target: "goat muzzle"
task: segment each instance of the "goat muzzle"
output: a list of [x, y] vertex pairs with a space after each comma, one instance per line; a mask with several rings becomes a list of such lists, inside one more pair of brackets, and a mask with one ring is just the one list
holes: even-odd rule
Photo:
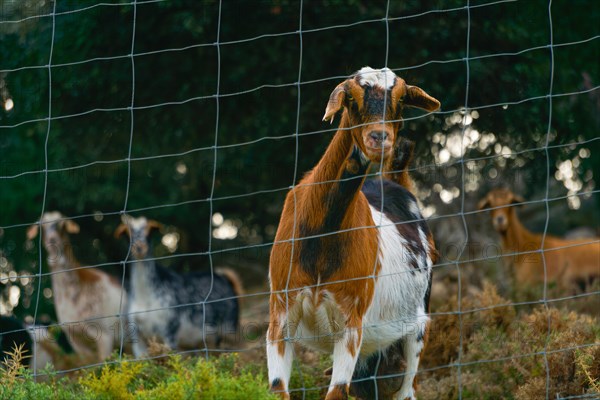
[[131, 252], [134, 257], [137, 258], [145, 258], [148, 252], [148, 246], [144, 243], [133, 243], [131, 248]]
[[388, 136], [387, 132], [383, 131], [371, 131], [368, 135], [368, 137], [369, 141], [374, 145], [371, 147], [381, 147]]
[[387, 131], [381, 130], [373, 130], [365, 133], [364, 137], [365, 155], [372, 161], [379, 162], [383, 159], [386, 159], [391, 152], [392, 148], [392, 141], [390, 140], [390, 136]]
[[493, 218], [493, 225], [496, 230], [500, 233], [504, 233], [507, 231], [508, 225], [508, 221], [506, 217], [502, 215], [498, 216]]

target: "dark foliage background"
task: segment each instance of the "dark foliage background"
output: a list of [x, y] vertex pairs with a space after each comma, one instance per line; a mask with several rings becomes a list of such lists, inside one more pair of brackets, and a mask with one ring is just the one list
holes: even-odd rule
[[[600, 195], [594, 192], [600, 167], [599, 147], [600, 109], [599, 33], [600, 4], [595, 1], [554, 0], [551, 5], [552, 25], [547, 0], [489, 2], [456, 0], [363, 1], [202, 1], [118, 2], [98, 7], [96, 1], [57, 1], [55, 17], [51, 15], [55, 3], [44, 1], [0, 1], [0, 92], [3, 104], [12, 99], [15, 108], [0, 110], [0, 271], [3, 314], [34, 315], [38, 289], [49, 288], [49, 278], [18, 278], [47, 269], [38, 241], [26, 242], [25, 229], [39, 218], [43, 210], [57, 210], [76, 219], [82, 230], [72, 241], [81, 263], [96, 265], [120, 277], [127, 246], [111, 237], [122, 210], [165, 222], [171, 242], [156, 238], [155, 255], [177, 255], [162, 262], [180, 270], [208, 268], [210, 260], [205, 253], [212, 249], [214, 265], [229, 264], [238, 270], [250, 287], [266, 285], [268, 255], [286, 190], [317, 162], [335, 129], [320, 121], [330, 91], [349, 74], [366, 65], [378, 68], [387, 65], [411, 84], [419, 85], [442, 102], [442, 111], [422, 118], [423, 112], [409, 110], [403, 134], [417, 142], [414, 177], [438, 242], [465, 241], [461, 211], [474, 212], [476, 203], [492, 186], [509, 186], [529, 200], [544, 200], [548, 183], [550, 202], [533, 204], [523, 216], [528, 227], [541, 230], [549, 217], [549, 232], [559, 235], [583, 224], [597, 230], [600, 219]], [[223, 215], [231, 239], [212, 238], [211, 212]], [[468, 215], [466, 220], [471, 240], [489, 225], [485, 215]], [[38, 316], [54, 317], [48, 289], [42, 294]], [[566, 194], [591, 193], [567, 200]]]

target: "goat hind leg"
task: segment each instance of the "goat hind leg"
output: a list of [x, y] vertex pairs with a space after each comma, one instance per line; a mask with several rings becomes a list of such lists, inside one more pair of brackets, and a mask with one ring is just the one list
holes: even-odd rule
[[286, 333], [284, 327], [284, 323], [286, 319], [286, 314], [281, 314], [275, 317], [272, 313], [271, 319], [267, 333], [267, 342], [266, 347], [269, 384], [271, 391], [278, 393], [281, 398], [286, 400], [289, 399], [288, 387], [291, 375], [293, 356], [293, 347], [290, 340], [284, 337]]
[[407, 399], [414, 400], [416, 399], [414, 387], [414, 382], [420, 360], [421, 352], [424, 347], [425, 339], [427, 328], [423, 327], [421, 331], [417, 333], [412, 333], [406, 336], [403, 341], [403, 349], [406, 365], [406, 369], [401, 389], [396, 394], [393, 400], [402, 400]]
[[333, 366], [330, 385], [325, 400], [344, 400], [348, 398], [350, 384], [358, 358], [362, 341], [362, 331], [361, 322], [356, 325], [347, 327], [344, 332], [343, 337], [334, 344], [333, 359]]

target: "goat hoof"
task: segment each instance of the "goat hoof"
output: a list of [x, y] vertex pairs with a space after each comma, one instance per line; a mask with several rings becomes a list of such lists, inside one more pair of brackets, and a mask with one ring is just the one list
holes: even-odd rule
[[345, 384], [339, 384], [332, 388], [333, 389], [328, 392], [325, 398], [325, 400], [347, 400], [348, 398], [349, 385]]

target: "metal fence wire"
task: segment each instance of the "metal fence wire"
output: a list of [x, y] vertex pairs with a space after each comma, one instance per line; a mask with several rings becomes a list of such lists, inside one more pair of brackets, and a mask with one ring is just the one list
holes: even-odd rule
[[[47, 42], [46, 52], [17, 63], [0, 59], [0, 135], [11, 141], [32, 141], [30, 148], [40, 157], [35, 163], [7, 164], [0, 171], [0, 188], [7, 196], [18, 197], [23, 183], [38, 188], [34, 210], [0, 212], [0, 312], [27, 321], [33, 338], [32, 366], [37, 365], [40, 344], [55, 327], [68, 335], [76, 327], [87, 329], [111, 317], [119, 320], [112, 333], [120, 338], [116, 356], [56, 370], [66, 373], [121, 361], [130, 354], [129, 329], [138, 329], [132, 321], [164, 311], [201, 310], [202, 342], [191, 349], [171, 349], [173, 353], [209, 357], [225, 352], [256, 354], [256, 363], [264, 363], [265, 333], [268, 322], [268, 259], [284, 196], [317, 161], [337, 127], [317, 124], [322, 116], [307, 113], [314, 101], [323, 106], [328, 98], [313, 98], [316, 86], [328, 91], [364, 65], [347, 66], [348, 58], [327, 67], [329, 74], [315, 75], [314, 54], [334, 51], [348, 42], [317, 48], [316, 35], [354, 32], [357, 36], [378, 28], [381, 51], [371, 67], [386, 67], [409, 82], [422, 75], [440, 85], [461, 87], [448, 106], [442, 93], [434, 93], [442, 102], [442, 108], [432, 113], [408, 113], [403, 122], [417, 144], [417, 155], [408, 170], [417, 182], [416, 194], [441, 256], [433, 268], [430, 346], [426, 349], [416, 377], [423, 382], [454, 386], [454, 398], [472, 398], [477, 382], [473, 375], [476, 368], [507, 368], [523, 359], [542, 359], [537, 379], [543, 379], [545, 398], [599, 398], [592, 385], [578, 393], [557, 393], [552, 362], [556, 355], [594, 353], [600, 339], [556, 345], [555, 310], [591, 313], [597, 331], [600, 289], [593, 276], [582, 286], [560, 290], [560, 279], [549, 275], [547, 263], [553, 254], [575, 248], [596, 252], [596, 276], [600, 276], [599, 200], [593, 161], [600, 142], [596, 124], [565, 141], [557, 140], [556, 112], [568, 102], [593, 102], [598, 113], [599, 64], [579, 73], [587, 83], [568, 89], [555, 83], [570, 65], [555, 60], [564, 49], [597, 55], [600, 31], [577, 30], [577, 40], [558, 41], [567, 36], [556, 32], [556, 0], [536, 1], [534, 6], [516, 0], [431, 2], [406, 8], [390, 1], [354, 6], [331, 1], [331, 12], [341, 9], [352, 11], [332, 24], [319, 26], [308, 17], [316, 5], [302, 1], [256, 2], [256, 8], [269, 7], [274, 17], [293, 7], [298, 17], [287, 31], [260, 31], [246, 38], [235, 33], [235, 23], [229, 19], [236, 2], [202, 2], [214, 12], [207, 17], [216, 32], [197, 34], [191, 42], [169, 48], [169, 43], [150, 46], [149, 28], [140, 28], [149, 12], [158, 13], [170, 3], [164, 0], [100, 2], [41, 1], [39, 7], [19, 9], [18, 1], [0, 4], [0, 36], [39, 29], [39, 40]], [[194, 237], [202, 237], [202, 246], [189, 245], [184, 251], [166, 251], [170, 243], [176, 248], [185, 232], [162, 220], [169, 229], [160, 233], [163, 252], [150, 254], [145, 261], [177, 266], [191, 259], [202, 259], [202, 269], [212, 277], [200, 300], [160, 304], [144, 310], [128, 308], [131, 269], [137, 261], [130, 246], [122, 259], [103, 258], [71, 266], [73, 271], [108, 271], [121, 288], [120, 313], [58, 322], [52, 309], [59, 289], [48, 284], [63, 271], [49, 269], [44, 238], [13, 240], [27, 228], [39, 224], [43, 214], [57, 207], [56, 197], [73, 196], [50, 182], [61, 177], [85, 176], [94, 168], [120, 168], [119, 204], [85, 209], [71, 200], [60, 221], [73, 221], [84, 226], [118, 220], [126, 215], [173, 215], [203, 207], [203, 213], [178, 218], [194, 220]], [[213, 88], [207, 90], [187, 90], [179, 98], [155, 92], [151, 103], [137, 92], [147, 83], [150, 58], [190, 53], [210, 50], [211, 56], [206, 62]], [[112, 65], [126, 65], [131, 75], [118, 90], [127, 103], [70, 110], [58, 106], [65, 86], [57, 81], [76, 68], [104, 68], [110, 78]], [[86, 58], [74, 51], [69, 60], [55, 58], [56, 45], [63, 47], [68, 26], [108, 9], [129, 19], [128, 39], [103, 55]], [[503, 249], [488, 214], [507, 206], [490, 204], [479, 210], [475, 205], [498, 181], [530, 196], [520, 202], [524, 224], [538, 227], [542, 247]], [[125, 122], [117, 128], [128, 135], [118, 156], [56, 161], [55, 147], [71, 138], [57, 132], [114, 116]], [[540, 38], [534, 46], [518, 48], [490, 41], [482, 53], [478, 31], [473, 31], [473, 13], [520, 9], [545, 14], [546, 26], [531, 26], [530, 36]], [[539, 58], [545, 59], [544, 81], [536, 95], [526, 89], [507, 97], [473, 95], [484, 90], [480, 76], [486, 62], [526, 63]], [[547, 316], [541, 347], [516, 346], [511, 354], [476, 347], [471, 339], [515, 312], [524, 321], [534, 321], [527, 313], [540, 312]], [[273, 74], [270, 82], [247, 79], [233, 91], [231, 70], [224, 65], [239, 48], [261, 53], [271, 40], [294, 40], [293, 57], [281, 53], [281, 63], [296, 76]], [[196, 146], [166, 144], [153, 154], [141, 151], [148, 136], [176, 130], [165, 125], [145, 133], [147, 112], [193, 116], [185, 107], [210, 109], [211, 120], [195, 122], [206, 141]], [[182, 177], [197, 167], [196, 176], [202, 175], [207, 185], [189, 197], [152, 195], [147, 203], [137, 201], [150, 186], [137, 177], [136, 166], [161, 162], [176, 167]], [[228, 100], [268, 98], [273, 90], [290, 92], [286, 105], [288, 124], [258, 137], [239, 133], [257, 126], [245, 122], [255, 117], [268, 122], [259, 106], [247, 115], [240, 109], [239, 132], [232, 129]], [[406, 30], [419, 29], [434, 20], [461, 21], [445, 28], [460, 50], [427, 54], [406, 65], [395, 55]], [[225, 177], [220, 169], [232, 152], [271, 147], [289, 154], [288, 165], [249, 164], [274, 176], [275, 187], [249, 183], [242, 193], [233, 185], [236, 178], [247, 181], [250, 173], [244, 166]], [[240, 302], [241, 322], [235, 343], [217, 347], [207, 339], [209, 308], [233, 299]], [[529, 109], [539, 122], [530, 133], [518, 132], [514, 143], [498, 133], [478, 129], [478, 120], [486, 113]], [[548, 247], [550, 235], [568, 213], [593, 230], [587, 240]], [[507, 260], [541, 255], [540, 283], [520, 292]], [[42, 89], [33, 94], [46, 106], [43, 115], [19, 111], [19, 74], [37, 74]], [[223, 261], [240, 276], [245, 292], [214, 298], [216, 273]], [[261, 204], [268, 221], [247, 220], [235, 213], [236, 204]], [[179, 180], [156, 177], [156, 192], [175, 193], [185, 190]], [[509, 346], [506, 341], [527, 339], [513, 324], [495, 346]], [[328, 389], [324, 386], [289, 387], [295, 399]], [[97, 242], [75, 248], [87, 261], [99, 253]], [[260, 254], [254, 268], [247, 269], [247, 253]], [[171, 64], [157, 65], [154, 74], [170, 74]], [[109, 229], [97, 229], [93, 236], [110, 241]], [[600, 11], [595, 2], [586, 2], [592, 19]], [[462, 76], [445, 76], [447, 65], [462, 71]], [[375, 18], [360, 7], [377, 7], [382, 12]], [[153, 360], [165, 355], [148, 353], [137, 360]], [[291, 288], [280, 294], [294, 297], [300, 289]], [[373, 167], [367, 178], [377, 178], [382, 172]], [[192, 5], [179, 0], [177, 13]], [[49, 314], [52, 320], [41, 326], [42, 314]], [[95, 75], [74, 78], [72, 86]], [[310, 237], [317, 238], [344, 233], [338, 231]], [[518, 136], [538, 136], [530, 143]], [[493, 292], [497, 300], [488, 302], [485, 296]], [[251, 236], [257, 228], [270, 233]], [[477, 21], [477, 28], [495, 21]], [[302, 238], [289, 240], [293, 249]], [[4, 331], [3, 335], [19, 332], [21, 328]], [[35, 377], [46, 373], [34, 367]], [[91, 135], [73, 140], [95, 140]], [[281, 167], [286, 179], [276, 177]], [[204, 160], [199, 169], [192, 160]], [[38, 140], [27, 132], [37, 130]], [[361, 49], [354, 48], [359, 63]], [[303, 373], [295, 363], [293, 373]], [[28, 266], [16, 265], [28, 258]], [[172, 81], [185, 84], [186, 77]], [[451, 347], [451, 356], [441, 354]], [[495, 179], [504, 174], [513, 178]]]

